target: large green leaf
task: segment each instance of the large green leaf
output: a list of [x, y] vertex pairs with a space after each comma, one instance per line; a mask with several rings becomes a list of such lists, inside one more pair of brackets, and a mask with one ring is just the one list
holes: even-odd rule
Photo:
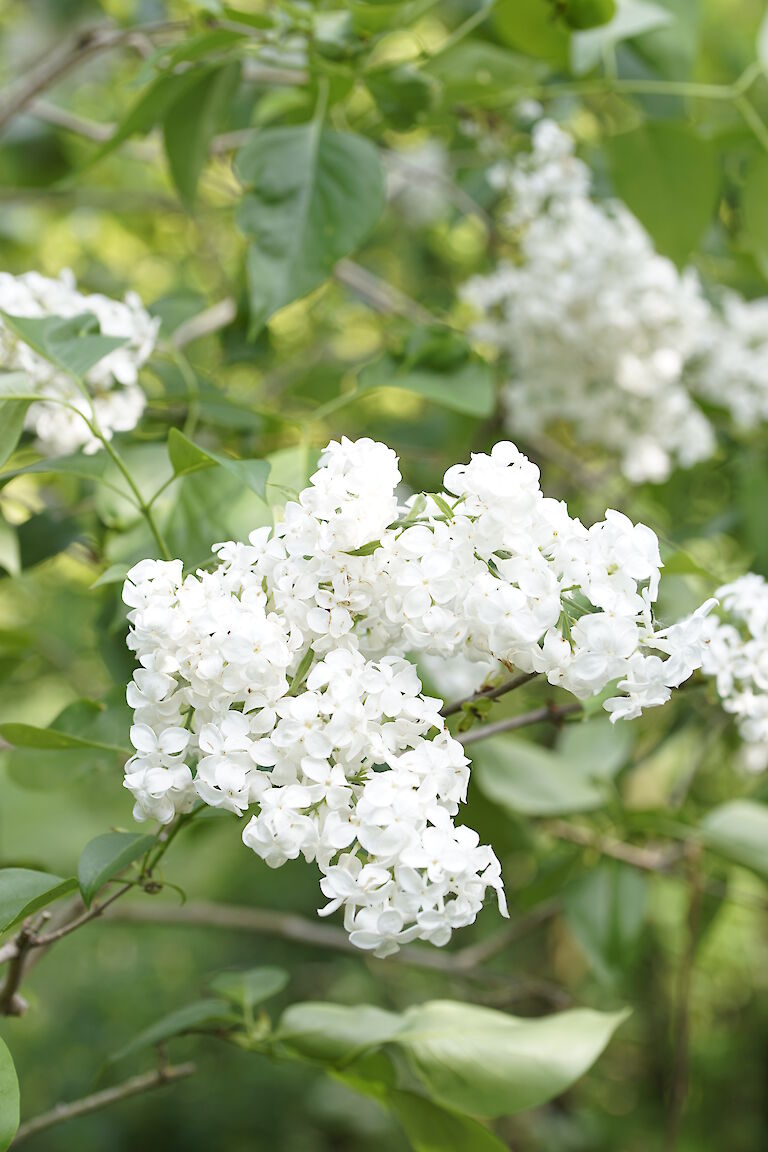
[[179, 430], [172, 428], [168, 436], [168, 453], [175, 475], [183, 476], [213, 467], [220, 467], [225, 469], [245, 486], [266, 501], [266, 486], [271, 466], [267, 460], [236, 460], [202, 448], [195, 444]]
[[699, 136], [684, 124], [671, 121], [648, 122], [633, 130], [612, 138], [605, 144], [616, 191], [651, 234], [659, 251], [681, 264], [686, 260], [714, 218], [720, 186], [718, 154], [715, 143]]
[[560, 748], [553, 751], [516, 736], [498, 736], [479, 743], [474, 755], [475, 768], [474, 777], [484, 795], [509, 810], [526, 815], [553, 815], [587, 811], [604, 806], [611, 793], [611, 779], [626, 760], [628, 749], [625, 731], [598, 721], [575, 725], [572, 738], [569, 730]]
[[353, 1007], [319, 1002], [306, 1002], [290, 1006], [281, 1018], [276, 1039], [292, 1050], [306, 1057], [332, 1064], [345, 1062], [367, 1049], [378, 1047], [394, 1038], [404, 1025], [403, 1017], [366, 1004]]
[[[575, 33], [571, 41], [571, 66], [576, 75], [581, 75], [596, 67], [603, 61], [606, 52], [610, 52], [621, 42], [666, 27], [672, 23], [674, 17], [662, 5], [646, 0], [616, 0], [616, 13], [610, 21]], [[578, 0], [583, 4], [591, 4], [596, 0]]]
[[768, 156], [761, 151], [750, 158], [742, 195], [743, 222], [747, 240], [754, 248], [763, 269], [768, 268]]
[[165, 148], [172, 178], [183, 202], [189, 209], [194, 205], [199, 177], [208, 159], [210, 144], [239, 83], [240, 66], [237, 61], [210, 71], [203, 71], [195, 83], [173, 102], [165, 115], [163, 126]]
[[768, 881], [768, 806], [748, 800], [734, 800], [712, 810], [701, 822], [702, 837], [706, 845], [714, 851], [735, 863], [750, 869]]
[[282, 991], [289, 981], [289, 975], [284, 969], [264, 966], [242, 971], [220, 972], [211, 982], [211, 989], [218, 996], [239, 1005], [246, 1013], [250, 1013], [256, 1005]]
[[403, 1127], [414, 1152], [491, 1152], [506, 1152], [507, 1146], [503, 1144], [486, 1128], [476, 1120], [440, 1106], [422, 1096], [403, 1091], [393, 1091], [387, 1098]]
[[110, 1058], [110, 1062], [115, 1062], [143, 1049], [163, 1043], [172, 1038], [186, 1033], [210, 1030], [217, 1027], [228, 1027], [238, 1022], [240, 1017], [235, 1014], [227, 1001], [216, 999], [204, 999], [187, 1005], [165, 1016], [143, 1031]]
[[20, 1097], [18, 1081], [12, 1057], [5, 1043], [0, 1037], [0, 1152], [6, 1152], [10, 1145], [15, 1135], [19, 1125], [20, 1105]]
[[597, 976], [606, 981], [614, 980], [621, 971], [626, 969], [633, 957], [643, 927], [648, 880], [637, 869], [612, 861], [601, 864], [592, 871], [577, 878], [563, 893], [563, 902], [567, 923], [583, 950]]
[[392, 1040], [405, 1052], [414, 1071], [432, 1097], [443, 1105], [472, 1115], [499, 1116], [536, 1107], [564, 1092], [595, 1062], [628, 1012], [603, 1013], [585, 1009], [576, 1009], [539, 1019], [521, 1019], [487, 1008], [450, 1001], [435, 1001], [409, 1009], [405, 1014], [405, 1026]]
[[46, 728], [22, 723], [8, 722], [0, 725], [0, 737], [14, 747], [51, 750], [81, 748], [89, 748], [118, 754], [129, 755], [131, 750], [74, 733], [61, 731], [50, 727]]
[[546, 70], [546, 66], [526, 56], [490, 43], [466, 40], [438, 55], [425, 66], [425, 70], [441, 84], [442, 104], [464, 103], [478, 107], [495, 106], [513, 98], [523, 85], [534, 83]]
[[154, 836], [123, 832], [110, 832], [97, 837], [87, 844], [80, 857], [78, 864], [78, 880], [84, 903], [89, 907], [94, 897], [104, 884], [148, 851], [156, 842]]
[[568, 62], [569, 42], [569, 31], [564, 22], [557, 19], [550, 0], [497, 0], [493, 13], [493, 27], [500, 39], [527, 54], [561, 66]]
[[89, 313], [67, 318], [52, 316], [30, 318], [13, 316], [1, 311], [3, 322], [25, 343], [46, 360], [65, 371], [78, 377], [83, 377], [96, 364], [114, 350], [123, 346], [129, 341], [126, 337], [102, 336], [97, 318]]
[[360, 375], [360, 387], [364, 390], [383, 387], [390, 387], [412, 392], [440, 405], [471, 416], [486, 417], [492, 414], [495, 408], [496, 394], [493, 371], [489, 365], [478, 359], [474, 358], [450, 370], [439, 371], [423, 367], [408, 368], [398, 364], [393, 358], [385, 355], [366, 368]]
[[67, 879], [47, 873], [23, 868], [0, 868], [0, 932], [4, 932], [18, 922], [76, 888], [78, 883], [72, 878]]
[[[124, 699], [124, 692], [118, 690], [100, 702], [81, 700], [68, 705], [53, 721], [49, 728], [20, 732], [22, 739], [33, 740], [34, 744], [16, 745], [3, 753], [9, 774], [16, 784], [32, 790], [45, 791], [72, 783], [84, 775], [102, 768], [113, 770], [127, 755], [130, 714]], [[63, 743], [70, 736], [75, 737], [75, 743]], [[41, 741], [51, 741], [44, 747], [39, 746]]]
[[276, 310], [313, 290], [328, 277], [337, 261], [357, 247], [373, 228], [384, 207], [384, 175], [376, 149], [369, 141], [355, 135], [329, 130], [314, 121], [309, 124], [271, 128], [261, 132], [237, 154], [236, 171], [247, 190], [238, 213], [239, 226], [249, 241], [248, 272], [252, 326], [259, 328]]

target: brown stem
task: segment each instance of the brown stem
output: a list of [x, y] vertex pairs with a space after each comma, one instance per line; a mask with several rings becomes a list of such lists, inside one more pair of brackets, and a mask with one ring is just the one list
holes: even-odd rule
[[105, 1108], [116, 1102], [147, 1092], [190, 1076], [197, 1070], [192, 1062], [179, 1065], [162, 1067], [152, 1072], [136, 1076], [120, 1084], [72, 1102], [60, 1104], [54, 1108], [31, 1119], [20, 1126], [12, 1143], [14, 1147], [30, 1136], [51, 1127]]
[[524, 714], [457, 734], [455, 738], [465, 746], [498, 734], [519, 729], [541, 723], [551, 723], [558, 725], [563, 718], [582, 711], [582, 704], [575, 702], [560, 706], [547, 705]]
[[573, 825], [563, 820], [549, 820], [544, 826], [545, 831], [559, 839], [565, 840], [583, 847], [593, 849], [602, 855], [618, 860], [645, 871], [660, 872], [670, 872], [689, 852], [688, 846], [674, 845], [657, 847], [632, 845], [612, 838], [596, 834], [588, 829]]
[[216, 332], [232, 323], [236, 315], [236, 302], [231, 298], [225, 298], [202, 312], [179, 325], [171, 337], [171, 342], [173, 346], [180, 349], [197, 340]]
[[499, 686], [492, 688], [483, 689], [449, 705], [444, 706], [440, 714], [446, 718], [461, 711], [465, 705], [469, 705], [478, 701], [487, 700], [492, 701], [528, 683], [539, 674], [534, 672], [521, 674]]
[[27, 927], [22, 927], [14, 942], [16, 950], [10, 961], [4, 982], [0, 991], [0, 1015], [11, 1016], [22, 1016], [26, 1011], [28, 1006], [26, 1001], [21, 995], [19, 990], [24, 974], [28, 955], [32, 945], [33, 935]]
[[124, 29], [100, 26], [79, 32], [68, 42], [28, 68], [24, 76], [12, 87], [0, 107], [0, 133], [15, 116], [22, 112], [44, 91], [51, 87], [86, 60], [100, 53], [135, 43], [147, 34], [186, 28], [186, 22], [173, 21], [157, 23], [134, 29]]
[[361, 297], [376, 311], [389, 315], [398, 315], [421, 324], [444, 324], [440, 320], [431, 314], [418, 303], [392, 285], [376, 276], [361, 266], [347, 259], [343, 259], [335, 265], [334, 274], [336, 279]]

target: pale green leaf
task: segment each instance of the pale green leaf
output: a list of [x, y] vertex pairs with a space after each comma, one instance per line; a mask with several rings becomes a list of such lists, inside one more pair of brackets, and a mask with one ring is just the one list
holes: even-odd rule
[[19, 1126], [20, 1106], [20, 1097], [18, 1081], [12, 1057], [5, 1043], [0, 1038], [0, 1152], [5, 1152], [10, 1146]]
[[0, 932], [4, 932], [18, 922], [76, 888], [78, 884], [74, 878], [67, 879], [47, 873], [23, 868], [0, 868]]
[[709, 812], [700, 825], [703, 840], [708, 847], [729, 860], [752, 870], [768, 881], [768, 806], [749, 800], [735, 800], [726, 803]]

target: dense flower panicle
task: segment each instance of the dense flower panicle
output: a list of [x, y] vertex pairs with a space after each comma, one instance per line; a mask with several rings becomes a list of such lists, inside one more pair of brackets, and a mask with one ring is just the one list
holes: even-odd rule
[[722, 607], [722, 617], [711, 616], [706, 622], [708, 644], [702, 671], [713, 677], [724, 709], [735, 716], [740, 736], [745, 743], [744, 764], [750, 771], [763, 771], [768, 765], [768, 584], [762, 576], [749, 573], [718, 589], [717, 595]]
[[248, 544], [217, 544], [218, 567], [184, 576], [180, 562], [143, 561], [129, 572], [124, 592], [131, 623], [129, 642], [140, 664], [127, 693], [135, 718], [125, 783], [135, 798], [135, 816], [168, 821], [200, 800], [240, 815], [256, 808], [243, 833], [244, 842], [273, 867], [300, 855], [319, 864], [328, 912], [343, 905], [352, 942], [383, 954], [414, 938], [445, 944], [453, 928], [473, 921], [490, 886], [503, 898], [498, 860], [470, 829], [453, 825], [469, 781], [469, 762], [440, 715], [442, 701], [425, 695], [410, 654], [474, 664], [481, 678], [499, 661], [536, 673], [584, 698], [619, 680], [617, 695], [606, 704], [614, 720], [660, 703], [702, 662], [702, 622], [711, 605], [667, 631], [657, 629], [652, 616], [661, 563], [655, 534], [614, 511], [589, 529], [570, 516], [564, 504], [543, 497], [537, 467], [508, 442], [447, 471], [444, 492], [397, 502], [399, 471], [396, 455], [382, 443], [344, 440], [328, 445], [308, 488], [286, 506], [281, 523], [252, 532]]
[[510, 198], [507, 223], [519, 233], [519, 263], [502, 263], [491, 275], [475, 277], [464, 286], [463, 297], [482, 314], [474, 334], [507, 355], [511, 374], [505, 398], [513, 427], [532, 436], [555, 423], [565, 421], [580, 440], [601, 445], [620, 455], [623, 473], [633, 482], [665, 480], [675, 465], [689, 466], [713, 454], [715, 442], [710, 424], [692, 398], [685, 377], [686, 366], [701, 349], [714, 317], [694, 271], [678, 272], [672, 262], [659, 255], [639, 221], [618, 201], [598, 202], [592, 199], [591, 173], [574, 154], [573, 140], [552, 121], [542, 120], [532, 130], [532, 152], [490, 170], [491, 181]]
[[[128, 339], [127, 343], [111, 352], [89, 370], [86, 380], [97, 422], [102, 432], [110, 439], [114, 432], [129, 431], [139, 423], [145, 404], [145, 396], [138, 384], [138, 371], [153, 352], [160, 321], [149, 316], [136, 293], [128, 293], [124, 301], [117, 301], [100, 294], [85, 295], [78, 291], [72, 274], [66, 270], [55, 280], [36, 273], [29, 273], [16, 277], [0, 272], [0, 311], [23, 318], [59, 317], [67, 319], [86, 313], [96, 316], [103, 335]], [[55, 403], [33, 403], [28, 410], [26, 427], [36, 435], [41, 450], [49, 455], [68, 453], [82, 448], [87, 454], [101, 447], [78, 412], [90, 418], [90, 406], [69, 375], [52, 365], [21, 340], [0, 319], [0, 367], [4, 370], [19, 370], [26, 373], [40, 396], [66, 400], [76, 412]]]

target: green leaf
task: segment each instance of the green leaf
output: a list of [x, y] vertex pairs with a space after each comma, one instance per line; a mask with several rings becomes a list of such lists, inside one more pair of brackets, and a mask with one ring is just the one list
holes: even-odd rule
[[617, 6], [616, 0], [567, 0], [564, 15], [565, 23], [574, 30], [585, 30], [604, 25], [612, 20], [616, 14]]
[[132, 106], [111, 137], [94, 153], [89, 162], [89, 166], [100, 161], [132, 136], [145, 135], [161, 122], [170, 108], [199, 83], [201, 79], [211, 71], [211, 67], [193, 68], [178, 72], [163, 73], [147, 86]]
[[228, 1001], [217, 999], [204, 999], [187, 1005], [167, 1015], [140, 1033], [124, 1047], [110, 1057], [110, 1063], [116, 1062], [138, 1051], [164, 1042], [174, 1037], [187, 1033], [209, 1030], [213, 1027], [228, 1027], [239, 1022], [240, 1018], [232, 1009]]
[[247, 259], [252, 326], [257, 329], [277, 310], [312, 291], [330, 275], [336, 262], [356, 248], [375, 226], [385, 204], [383, 170], [373, 143], [360, 137], [327, 129], [314, 121], [309, 124], [271, 128], [261, 132], [237, 154], [236, 171], [247, 192], [238, 211], [238, 225], [250, 242]]
[[0, 737], [15, 747], [45, 749], [50, 750], [80, 748], [90, 748], [130, 756], [130, 750], [116, 745], [109, 744], [74, 733], [64, 732], [51, 727], [44, 728], [22, 723], [8, 722], [0, 725]]
[[78, 883], [72, 878], [66, 879], [48, 873], [21, 868], [0, 868], [0, 932], [4, 932], [18, 922], [76, 888]]
[[594, 1063], [629, 1012], [603, 1013], [585, 1009], [576, 1009], [539, 1019], [522, 1019], [484, 1007], [448, 1001], [435, 1001], [409, 1009], [405, 1014], [405, 1026], [392, 1039], [405, 1052], [414, 1071], [432, 1097], [443, 1105], [472, 1115], [499, 1116], [536, 1107], [564, 1092]]
[[80, 857], [78, 864], [78, 879], [82, 896], [86, 906], [90, 907], [93, 898], [105, 883], [110, 880], [150, 849], [156, 842], [154, 836], [123, 832], [110, 832], [97, 837], [87, 844]]
[[403, 1017], [369, 1005], [347, 1006], [318, 1002], [307, 1002], [290, 1006], [281, 1018], [275, 1039], [292, 1050], [308, 1058], [332, 1064], [348, 1061], [357, 1054], [369, 1048], [378, 1047], [394, 1038], [404, 1025]]
[[647, 122], [630, 132], [614, 137], [605, 143], [616, 191], [651, 234], [659, 250], [681, 264], [686, 260], [712, 221], [718, 201], [720, 178], [717, 148], [713, 142], [702, 138], [684, 124], [670, 121]]
[[[19, 541], [16, 529], [0, 514], [0, 567], [11, 575], [18, 575], [21, 570], [21, 561]], [[0, 420], [3, 415], [0, 411]]]
[[484, 795], [510, 811], [533, 816], [554, 815], [588, 811], [603, 807], [610, 793], [610, 780], [626, 760], [626, 734], [601, 719], [569, 727], [559, 749], [553, 752], [520, 737], [500, 735], [479, 743], [474, 755], [474, 777]]
[[10, 1146], [19, 1126], [20, 1110], [20, 1095], [18, 1081], [12, 1057], [5, 1043], [0, 1038], [0, 1152], [5, 1152]]
[[768, 806], [749, 800], [736, 800], [724, 804], [711, 811], [702, 821], [700, 826], [703, 840], [707, 847], [733, 862], [752, 870], [768, 881]]
[[379, 69], [364, 74], [365, 83], [383, 116], [397, 129], [402, 131], [412, 126], [422, 112], [426, 111], [434, 101], [436, 82], [428, 74], [409, 65], [401, 64], [394, 67]]
[[660, 5], [646, 0], [617, 0], [615, 16], [608, 24], [575, 33], [571, 40], [571, 67], [576, 75], [583, 75], [602, 63], [606, 52], [612, 52], [618, 43], [668, 26], [673, 22], [673, 15]]
[[359, 380], [361, 390], [388, 387], [410, 391], [444, 407], [479, 418], [492, 415], [495, 409], [496, 395], [494, 376], [491, 367], [479, 359], [471, 359], [452, 371], [439, 371], [420, 368], [408, 369], [401, 366], [391, 357], [385, 355], [361, 371]]
[[196, 445], [179, 430], [172, 428], [168, 436], [168, 452], [175, 476], [182, 476], [213, 467], [220, 467], [226, 470], [246, 487], [257, 494], [262, 500], [266, 500], [266, 486], [271, 467], [267, 460], [238, 460], [220, 455], [201, 448]]
[[239, 1006], [248, 1014], [252, 1012], [254, 1006], [275, 995], [284, 989], [289, 981], [289, 974], [281, 968], [264, 966], [243, 971], [221, 972], [211, 982], [211, 989], [218, 996]]
[[392, 1091], [388, 1099], [406, 1134], [414, 1152], [490, 1152], [506, 1152], [507, 1146], [503, 1144], [486, 1128], [478, 1121], [442, 1107], [422, 1096], [402, 1091]]
[[567, 64], [570, 36], [566, 26], [555, 18], [554, 6], [546, 0], [498, 0], [493, 12], [493, 28], [503, 42], [532, 56], [560, 66]]
[[4, 323], [25, 343], [46, 360], [67, 372], [79, 377], [84, 377], [92, 367], [114, 350], [128, 344], [128, 338], [101, 335], [98, 319], [88, 312], [71, 318], [52, 316], [33, 318], [12, 316], [5, 312], [0, 312]]
[[[194, 84], [172, 103], [165, 115], [163, 126], [164, 143], [172, 178], [182, 200], [189, 210], [194, 205], [199, 177], [208, 159], [210, 143], [239, 84], [240, 74], [240, 62], [233, 62], [211, 71], [203, 72]], [[219, 33], [228, 31], [220, 28]]]
[[0, 476], [0, 484], [4, 484], [20, 475], [49, 474], [70, 475], [89, 480], [101, 480], [111, 463], [104, 452], [87, 457], [81, 452], [66, 456], [45, 458], [7, 472]]
[[566, 920], [571, 931], [579, 943], [597, 976], [604, 981], [614, 981], [628, 966], [638, 942], [644, 922], [647, 890], [647, 879], [635, 869], [611, 860], [573, 881], [562, 895]]
[[15, 450], [22, 433], [27, 410], [32, 400], [11, 400], [0, 403], [0, 467], [2, 467], [11, 456]]
[[763, 269], [768, 268], [768, 156], [761, 151], [750, 159], [742, 195], [742, 205], [743, 219], [747, 242], [756, 250]]
[[[426, 65], [424, 70], [440, 82], [442, 93], [442, 104], [450, 106], [460, 102], [479, 107], [493, 107], [514, 97], [522, 87], [536, 82], [547, 69], [531, 58], [490, 43], [467, 40], [438, 55]], [[509, 0], [510, 8], [516, 7], [517, 0]]]
[[768, 9], [766, 12], [759, 26], [756, 44], [756, 53], [758, 62], [762, 65], [763, 69], [768, 69]]

